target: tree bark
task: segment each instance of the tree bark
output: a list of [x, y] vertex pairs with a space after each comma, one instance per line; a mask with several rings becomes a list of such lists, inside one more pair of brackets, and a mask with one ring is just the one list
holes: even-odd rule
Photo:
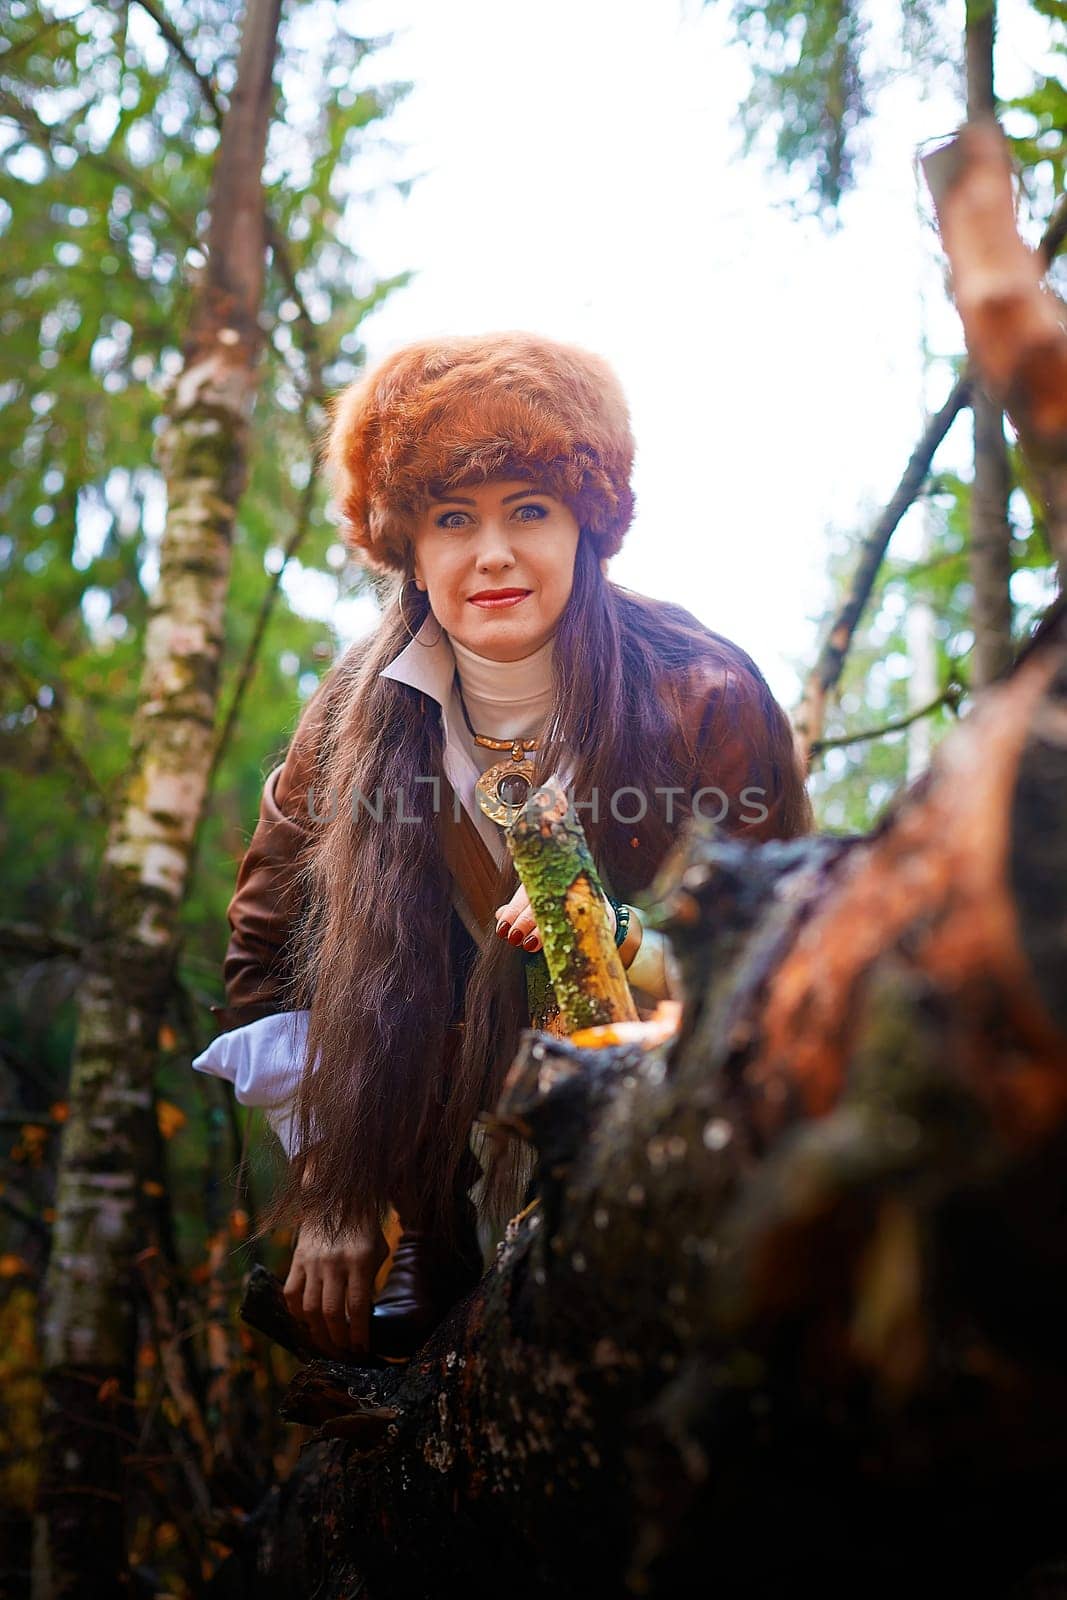
[[965, 0], [965, 34], [964, 47], [965, 59], [967, 120], [972, 121], [995, 115], [996, 103], [994, 63], [994, 52], [996, 32], [996, 0]]
[[969, 568], [972, 587], [972, 624], [974, 639], [970, 676], [973, 689], [980, 689], [1002, 677], [1010, 668], [1013, 657], [1011, 581], [1011, 530], [1007, 505], [1012, 485], [1002, 406], [977, 384], [973, 396], [974, 473], [970, 506]]
[[96, 904], [96, 938], [86, 954], [70, 1089], [70, 1109], [60, 1152], [53, 1245], [46, 1281], [43, 1332], [46, 1440], [35, 1568], [38, 1596], [103, 1596], [128, 1592], [123, 1519], [122, 1431], [133, 1390], [135, 1256], [155, 1242], [155, 1221], [144, 1183], [159, 1170], [152, 1092], [157, 1036], [176, 951], [177, 919], [211, 759], [233, 526], [247, 471], [247, 437], [261, 343], [258, 319], [266, 255], [262, 175], [281, 0], [248, 0], [232, 105], [224, 124], [214, 176], [206, 274], [194, 311], [160, 452], [169, 497], [159, 579], [146, 632], [145, 659], [124, 795], [110, 830]]
[[1067, 955], [1060, 930], [1067, 897], [1067, 637], [1061, 624], [939, 749], [931, 772], [869, 841], [807, 839], [749, 848], [697, 823], [653, 889], [686, 983], [684, 1025], [670, 1043], [583, 1050], [574, 1040], [527, 1033], [498, 1111], [502, 1123], [525, 1130], [538, 1155], [536, 1199], [512, 1224], [488, 1277], [406, 1368], [372, 1370], [314, 1361], [292, 1387], [288, 1414], [322, 1430], [240, 1558], [258, 1595], [444, 1600], [445, 1596], [673, 1597], [706, 1590], [728, 1598], [794, 1592], [895, 1597], [921, 1580], [922, 1593], [1037, 1594], [1021, 1584], [1042, 1560], [1063, 1555], [1062, 1487], [1067, 1478]]
[[[978, 383], [973, 394], [974, 473], [970, 509], [969, 567], [973, 592], [972, 621], [974, 640], [971, 674], [972, 685], [978, 690], [1004, 674], [1012, 662], [1011, 533], [1008, 511], [1011, 477], [1001, 404]], [[996, 0], [967, 0], [965, 27], [966, 93], [968, 121], [977, 121], [996, 116], [994, 53], [996, 29]]]
[[1004, 404], [1017, 431], [1028, 469], [1046, 511], [1050, 543], [1062, 576], [1067, 558], [1067, 340], [1060, 303], [1044, 284], [1048, 251], [1030, 252], [1016, 230], [1010, 157], [1007, 146], [995, 123], [967, 125], [952, 142], [926, 157], [922, 165], [936, 205], [941, 233], [952, 274], [953, 292], [970, 353], [988, 388]]

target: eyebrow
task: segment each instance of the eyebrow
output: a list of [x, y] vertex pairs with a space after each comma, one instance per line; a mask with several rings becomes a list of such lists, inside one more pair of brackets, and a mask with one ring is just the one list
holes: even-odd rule
[[[502, 504], [508, 504], [516, 500], [533, 495], [545, 497], [550, 497], [547, 490], [533, 488], [517, 492], [503, 498]], [[431, 495], [431, 500], [435, 503], [457, 503], [467, 505], [472, 505], [476, 503], [472, 498], [455, 495], [439, 496]]]

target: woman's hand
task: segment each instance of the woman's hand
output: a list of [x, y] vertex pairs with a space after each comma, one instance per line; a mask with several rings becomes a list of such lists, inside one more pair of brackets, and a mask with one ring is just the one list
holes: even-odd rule
[[[542, 942], [541, 936], [533, 915], [526, 889], [521, 884], [512, 899], [495, 910], [498, 936], [514, 945], [520, 945], [531, 953], [540, 950]], [[615, 910], [605, 896], [605, 902], [613, 934], [616, 926]]]
[[342, 1234], [331, 1244], [319, 1231], [306, 1224], [301, 1226], [283, 1293], [288, 1309], [295, 1320], [308, 1328], [313, 1344], [329, 1357], [345, 1358], [355, 1351], [367, 1351], [374, 1280], [389, 1251], [380, 1226], [374, 1221]]

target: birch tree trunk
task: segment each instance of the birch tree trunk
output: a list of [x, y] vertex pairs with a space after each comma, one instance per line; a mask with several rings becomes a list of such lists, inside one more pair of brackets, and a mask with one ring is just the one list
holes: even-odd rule
[[[1002, 676], [1012, 661], [1011, 538], [1008, 510], [1011, 477], [1001, 404], [976, 381], [972, 402], [974, 429], [974, 474], [970, 511], [969, 567], [973, 590], [972, 621], [975, 640], [972, 662], [972, 686], [978, 689]], [[995, 117], [994, 50], [996, 23], [996, 0], [967, 0], [965, 31], [968, 121]]]
[[36, 1595], [103, 1597], [127, 1592], [122, 1456], [133, 1388], [136, 1322], [135, 1259], [159, 1231], [153, 1200], [159, 1168], [153, 1106], [153, 1073], [160, 1020], [172, 974], [181, 902], [210, 767], [235, 514], [247, 475], [249, 421], [257, 382], [266, 229], [261, 176], [269, 119], [281, 0], [247, 0], [235, 91], [224, 122], [213, 184], [206, 273], [191, 322], [160, 452], [169, 497], [159, 582], [151, 607], [128, 777], [110, 829], [96, 903], [96, 927], [79, 1004], [67, 1123], [60, 1151], [52, 1251], [44, 1286], [45, 1452], [35, 1551]]

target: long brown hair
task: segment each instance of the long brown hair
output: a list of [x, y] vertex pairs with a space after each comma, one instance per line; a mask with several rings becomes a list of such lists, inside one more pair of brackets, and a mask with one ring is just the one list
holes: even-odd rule
[[[319, 815], [304, 868], [305, 917], [296, 955], [294, 1003], [310, 1010], [307, 1056], [295, 1106], [299, 1148], [314, 1155], [294, 1157], [277, 1213], [298, 1201], [303, 1216], [329, 1234], [394, 1204], [409, 1226], [417, 1219], [447, 1222], [474, 1119], [494, 1104], [523, 1027], [528, 1026], [523, 953], [487, 931], [466, 980], [463, 1041], [444, 1082], [442, 1047], [452, 1005], [450, 883], [433, 810], [433, 784], [414, 782], [441, 773], [443, 738], [438, 706], [415, 688], [379, 675], [407, 643], [408, 629], [396, 603], [386, 606], [376, 633], [340, 659], [319, 688], [323, 731], [313, 803]], [[702, 657], [737, 659], [741, 654], [678, 606], [635, 594], [605, 579], [589, 538], [579, 538], [572, 591], [554, 637], [555, 699], [535, 768], [535, 782], [571, 764], [575, 799], [601, 796], [600, 814], [580, 812], [593, 855], [613, 894], [627, 900], [645, 886], [675, 838], [687, 810], [683, 799], [671, 823], [652, 803], [641, 822], [620, 822], [611, 815], [607, 797], [628, 785], [648, 796], [677, 782], [696, 752], [686, 748], [685, 669]], [[485, 1194], [498, 1215], [514, 1202], [514, 1165], [498, 1150], [491, 1158]], [[430, 605], [422, 593], [406, 599], [407, 626], [417, 632]], [[500, 873], [496, 905], [510, 899], [519, 881], [509, 857]]]

